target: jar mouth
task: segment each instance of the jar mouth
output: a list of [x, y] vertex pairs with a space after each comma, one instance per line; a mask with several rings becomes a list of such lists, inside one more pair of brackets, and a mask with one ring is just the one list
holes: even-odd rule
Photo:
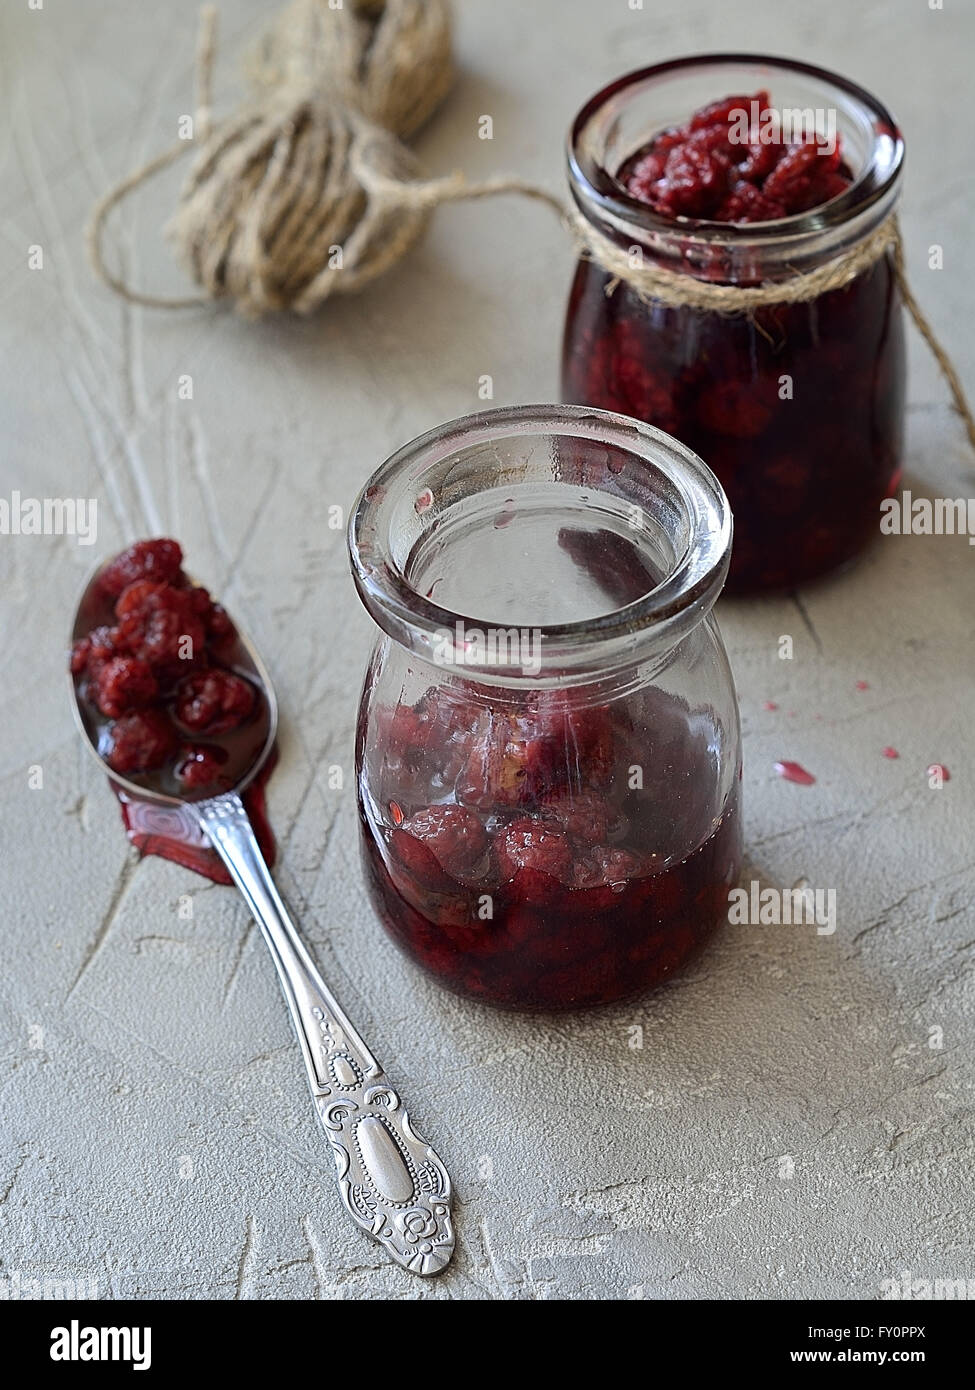
[[[353, 578], [363, 604], [383, 631], [421, 658], [440, 666], [456, 664], [464, 676], [491, 683], [522, 684], [567, 683], [669, 652], [708, 613], [723, 585], [730, 557], [733, 516], [719, 480], [696, 454], [662, 431], [624, 416], [584, 406], [527, 405], [495, 409], [462, 417], [423, 434], [391, 455], [369, 479], [356, 500], [348, 529]], [[643, 589], [615, 605], [573, 620], [533, 621], [524, 606], [516, 614], [475, 610], [475, 601], [444, 605], [434, 600], [422, 557], [461, 544], [470, 533], [456, 519], [480, 498], [495, 511], [494, 537], [482, 528], [477, 550], [483, 566], [497, 550], [497, 564], [504, 567], [497, 512], [502, 497], [514, 516], [528, 516], [534, 498], [551, 518], [594, 519], [607, 527], [586, 537], [587, 557], [609, 545], [609, 563], [626, 549]], [[528, 671], [523, 654], [472, 643], [453, 657], [444, 651], [444, 634], [512, 631], [530, 631], [534, 653]], [[641, 577], [637, 553], [654, 556]], [[464, 593], [473, 594], [477, 581], [469, 578]], [[525, 573], [536, 574], [530, 557]], [[462, 553], [454, 571], [464, 570]], [[540, 593], [547, 578], [539, 574]]]
[[[612, 234], [634, 229], [653, 239], [679, 238], [686, 250], [755, 247], [786, 241], [798, 252], [805, 240], [817, 240], [855, 224], [860, 235], [878, 225], [893, 207], [903, 163], [904, 142], [894, 117], [878, 100], [860, 86], [821, 67], [785, 58], [751, 54], [718, 53], [676, 59], [627, 73], [595, 94], [580, 110], [569, 132], [567, 153], [571, 190], [582, 213], [600, 222]], [[686, 80], [688, 92], [701, 76], [727, 69], [727, 79], [770, 86], [780, 77], [783, 86], [829, 97], [831, 108], [843, 119], [847, 141], [854, 138], [860, 154], [852, 185], [828, 203], [807, 211], [763, 222], [735, 223], [662, 215], [628, 193], [614, 175], [623, 163], [665, 125], [688, 118], [694, 109], [676, 109], [653, 128], [629, 135], [627, 147], [613, 152], [612, 169], [606, 166], [608, 142], [620, 136], [622, 113], [640, 95], [671, 84], [675, 91]], [[729, 93], [712, 89], [706, 100], [716, 100]]]

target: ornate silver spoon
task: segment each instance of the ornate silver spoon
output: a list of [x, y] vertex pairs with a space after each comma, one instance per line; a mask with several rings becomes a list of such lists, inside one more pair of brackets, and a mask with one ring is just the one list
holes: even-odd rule
[[[274, 748], [278, 719], [276, 698], [266, 668], [251, 643], [239, 631], [231, 665], [260, 689], [266, 704], [266, 735], [262, 749], [231, 790], [203, 799], [171, 794], [171, 783], [158, 774], [143, 773], [133, 782], [115, 772], [103, 758], [105, 723], [71, 683], [72, 705], [84, 740], [116, 786], [133, 799], [156, 806], [186, 809], [196, 820], [247, 901], [272, 956], [305, 1061], [313, 1100], [336, 1162], [338, 1185], [344, 1206], [359, 1227], [380, 1242], [397, 1262], [417, 1275], [435, 1275], [447, 1266], [454, 1248], [450, 1178], [435, 1151], [415, 1133], [400, 1096], [320, 976], [271, 877], [240, 794], [255, 779]], [[89, 634], [101, 601], [96, 588], [103, 565], [87, 584], [75, 616], [71, 641]]]

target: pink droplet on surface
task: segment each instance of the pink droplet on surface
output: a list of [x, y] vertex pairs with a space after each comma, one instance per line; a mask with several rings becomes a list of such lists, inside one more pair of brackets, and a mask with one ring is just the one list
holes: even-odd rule
[[494, 524], [494, 529], [502, 529], [511, 523], [516, 514], [514, 499], [509, 498], [505, 500], [501, 510], [495, 519]]
[[887, 746], [882, 751], [883, 757], [890, 759], [899, 759], [899, 754], [897, 750], [891, 746]]
[[763, 709], [767, 711], [775, 711], [778, 709], [778, 705], [772, 701], [766, 700], [763, 705]]
[[861, 691], [868, 690], [870, 687], [868, 682], [863, 680], [858, 680], [856, 683], [856, 690]]
[[433, 505], [434, 497], [431, 490], [428, 488], [420, 492], [415, 499], [414, 506], [417, 513], [421, 514], [427, 510]]
[[951, 779], [949, 771], [945, 765], [938, 763], [932, 763], [927, 769], [927, 777], [939, 776], [942, 782], [947, 782]]
[[807, 786], [815, 784], [815, 777], [799, 764], [793, 761], [779, 761], [774, 764], [775, 772], [783, 779], [799, 785]]

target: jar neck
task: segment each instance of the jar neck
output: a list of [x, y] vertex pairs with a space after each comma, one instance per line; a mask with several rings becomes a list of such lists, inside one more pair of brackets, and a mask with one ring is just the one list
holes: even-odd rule
[[631, 419], [579, 406], [525, 406], [484, 412], [442, 426], [401, 449], [372, 476], [357, 501], [350, 524], [352, 571], [361, 600], [381, 629], [410, 654], [458, 681], [514, 690], [608, 681], [625, 687], [641, 666], [662, 665], [709, 612], [728, 572], [732, 522], [727, 500], [716, 478], [697, 456], [666, 434]]
[[[593, 97], [574, 121], [568, 144], [568, 172], [571, 194], [582, 217], [613, 245], [638, 259], [700, 279], [740, 285], [782, 282], [854, 251], [894, 212], [900, 190], [904, 145], [893, 117], [870, 94], [823, 69], [783, 60], [743, 55], [710, 55], [700, 58], [674, 61], [626, 75]], [[830, 202], [811, 211], [771, 221], [742, 224], [663, 216], [628, 194], [616, 176], [622, 165], [666, 126], [690, 117], [695, 104], [761, 86], [773, 88], [784, 108], [829, 113], [853, 176], [851, 187]]]

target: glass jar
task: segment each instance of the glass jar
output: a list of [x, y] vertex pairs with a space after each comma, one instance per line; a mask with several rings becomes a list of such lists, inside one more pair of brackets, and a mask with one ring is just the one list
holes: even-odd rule
[[[902, 446], [905, 376], [902, 312], [890, 249], [843, 288], [828, 290], [809, 302], [778, 303], [735, 315], [644, 298], [589, 259], [580, 259], [570, 294], [563, 350], [562, 398], [625, 413], [669, 431], [708, 461], [728, 493], [736, 523], [729, 592], [789, 588], [848, 563], [878, 529], [880, 502], [895, 486]], [[757, 57], [718, 55], [664, 63], [623, 77], [591, 98], [570, 131], [568, 158], [571, 191], [580, 213], [596, 230], [638, 261], [701, 280], [742, 287], [786, 282], [856, 250], [892, 213], [899, 190], [904, 145], [891, 115], [868, 93], [829, 72], [802, 63]], [[628, 194], [614, 176], [654, 135], [710, 102], [769, 89], [773, 107], [824, 114], [834, 120], [853, 185], [823, 206], [779, 220], [741, 224], [662, 216]]]
[[655, 985], [684, 963], [727, 916], [729, 888], [737, 882], [741, 855], [739, 722], [733, 680], [711, 610], [727, 571], [732, 522], [726, 498], [711, 471], [682, 444], [634, 420], [582, 407], [530, 406], [489, 411], [446, 424], [402, 448], [375, 473], [358, 499], [349, 530], [353, 572], [359, 595], [381, 631], [366, 677], [358, 721], [356, 764], [365, 876], [373, 903], [392, 938], [439, 981], [475, 999], [520, 1009], [563, 1009], [607, 1003]]

